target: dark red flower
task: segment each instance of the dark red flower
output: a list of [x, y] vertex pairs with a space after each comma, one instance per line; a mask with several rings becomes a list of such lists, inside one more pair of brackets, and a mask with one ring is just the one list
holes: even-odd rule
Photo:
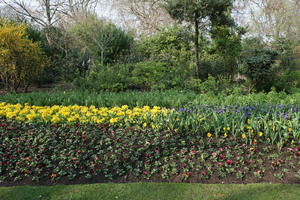
[[146, 154], [146, 157], [151, 158], [152, 156], [152, 154]]
[[28, 170], [23, 171], [26, 173], [24, 174], [30, 174], [30, 171]]

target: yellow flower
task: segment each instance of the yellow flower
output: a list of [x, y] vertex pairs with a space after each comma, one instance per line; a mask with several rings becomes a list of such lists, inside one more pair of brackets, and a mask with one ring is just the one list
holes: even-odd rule
[[58, 117], [60, 116], [54, 115], [51, 120], [52, 123], [57, 123], [61, 121], [62, 120]]
[[294, 144], [296, 142], [293, 140], [292, 139], [291, 144]]
[[116, 124], [114, 123], [118, 122], [118, 118], [112, 118], [108, 121], [112, 124]]
[[228, 127], [227, 130], [228, 131], [232, 130]]
[[243, 140], [244, 139], [247, 137], [245, 133], [243, 133], [242, 136]]
[[143, 123], [143, 127], [147, 127], [147, 123]]
[[226, 132], [224, 135], [224, 137], [227, 137], [228, 136]]
[[248, 118], [247, 123], [250, 124], [251, 122], [250, 118], [249, 120]]
[[212, 134], [211, 133], [207, 133], [207, 137], [210, 138], [212, 137]]
[[292, 128], [288, 128], [288, 131], [291, 132], [294, 130]]
[[263, 132], [259, 132], [258, 134], [260, 138], [261, 137], [263, 136]]

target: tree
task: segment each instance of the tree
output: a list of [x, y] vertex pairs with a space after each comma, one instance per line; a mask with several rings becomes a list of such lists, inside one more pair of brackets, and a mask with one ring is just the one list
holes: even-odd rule
[[0, 77], [2, 81], [8, 90], [12, 91], [16, 91], [20, 87], [27, 88], [35, 76], [42, 70], [44, 65], [47, 60], [43, 54], [41, 49], [38, 43], [35, 43], [26, 37], [26, 25], [15, 25], [11, 23], [1, 20], [0, 23]]
[[118, 60], [128, 51], [129, 51], [134, 42], [133, 36], [115, 25], [111, 23], [99, 18], [96, 16], [91, 16], [85, 19], [84, 19], [73, 26], [68, 30], [73, 37], [76, 41], [82, 50], [89, 52], [92, 57], [92, 61], [94, 64], [99, 63], [102, 65], [115, 63]]
[[266, 41], [272, 41], [277, 40], [281, 38], [289, 38], [295, 40], [299, 39], [300, 33], [300, 19], [299, 21], [300, 13], [300, 0], [237, 0], [245, 5], [246, 9], [242, 9], [247, 13], [243, 18], [248, 20], [243, 22], [248, 25], [250, 34], [261, 38]]
[[168, 26], [174, 23], [174, 21], [165, 9], [161, 6], [164, 2], [164, 0], [110, 0], [112, 8], [117, 11], [118, 16], [121, 18], [121, 22], [128, 28], [135, 31], [139, 35], [151, 35], [159, 30], [163, 27]]
[[179, 21], [183, 23], [188, 23], [193, 25], [194, 33], [195, 56], [196, 58], [196, 73], [197, 77], [200, 77], [200, 53], [199, 40], [200, 36], [205, 34], [206, 31], [210, 34], [213, 34], [214, 28], [222, 26], [229, 27], [234, 27], [235, 25], [233, 18], [231, 17], [231, 13], [233, 5], [233, 0], [166, 0], [166, 4], [165, 7], [171, 16]]
[[259, 91], [266, 91], [270, 90], [273, 85], [274, 77], [275, 79], [276, 74], [273, 68], [273, 64], [274, 65], [278, 56], [278, 52], [268, 48], [257, 38], [252, 38], [244, 41], [243, 46], [243, 51], [241, 55], [241, 59], [243, 63], [241, 66], [241, 73], [247, 77], [251, 81], [247, 91], [251, 92], [251, 90], [255, 88]]
[[31, 1], [17, 0], [0, 0], [2, 2], [17, 13], [19, 15], [23, 16], [28, 19], [32, 22], [37, 24], [45, 29], [45, 34], [47, 38], [49, 45], [51, 45], [56, 41], [52, 38], [53, 28], [56, 25], [70, 20], [72, 22], [84, 16], [87, 16], [95, 12], [95, 8], [99, 0], [66, 0], [68, 1], [62, 0], [35, 0]]

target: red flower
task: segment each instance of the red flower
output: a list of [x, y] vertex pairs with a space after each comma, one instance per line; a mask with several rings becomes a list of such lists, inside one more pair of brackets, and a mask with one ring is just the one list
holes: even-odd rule
[[300, 152], [298, 152], [297, 151], [296, 156], [300, 157]]
[[296, 150], [297, 148], [297, 151], [300, 151], [300, 146], [297, 146]]
[[143, 175], [148, 175], [149, 173], [150, 172], [144, 171], [143, 170]]
[[83, 153], [82, 152], [81, 150], [77, 150], [78, 155], [79, 153]]
[[197, 152], [198, 151], [192, 150], [191, 153], [193, 155], [195, 155]]
[[150, 154], [146, 154], [147, 159], [148, 158], [151, 158], [153, 156]]
[[232, 165], [232, 161], [230, 160], [226, 160], [226, 164], [230, 165], [231, 163]]
[[30, 174], [30, 171], [28, 170], [23, 171], [26, 173], [24, 174]]

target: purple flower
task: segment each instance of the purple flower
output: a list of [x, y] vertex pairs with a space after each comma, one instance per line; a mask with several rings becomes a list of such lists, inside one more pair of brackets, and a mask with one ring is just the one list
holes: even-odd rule
[[283, 104], [279, 104], [278, 107], [280, 109], [281, 109], [285, 106]]
[[179, 112], [183, 112], [187, 109], [184, 108], [179, 108]]
[[285, 112], [283, 117], [285, 118], [283, 119], [287, 119], [285, 120], [289, 119], [289, 113], [287, 112]]
[[218, 109], [215, 111], [219, 114], [224, 114], [224, 111], [219, 109]]

